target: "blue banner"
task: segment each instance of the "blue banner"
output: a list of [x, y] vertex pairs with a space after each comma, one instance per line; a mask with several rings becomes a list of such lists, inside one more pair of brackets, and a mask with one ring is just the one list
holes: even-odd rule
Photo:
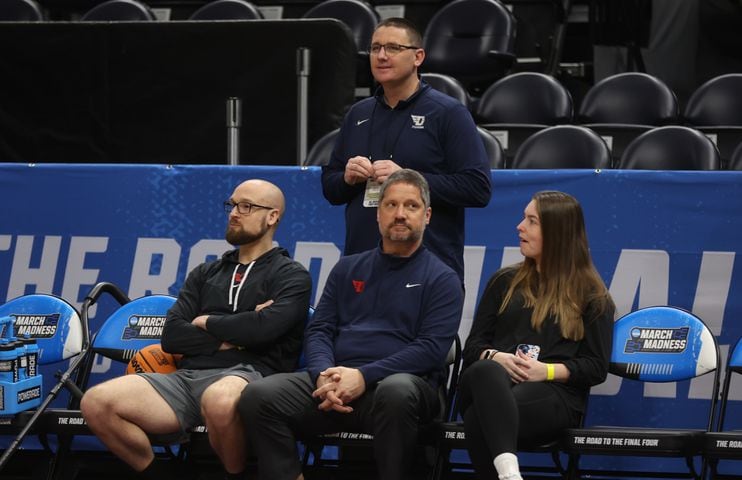
[[[310, 270], [314, 283], [313, 303], [318, 300], [330, 269], [341, 255], [344, 238], [343, 208], [330, 206], [321, 194], [319, 169], [314, 167], [99, 165], [2, 164], [0, 170], [0, 302], [31, 293], [53, 293], [79, 308], [87, 291], [100, 280], [118, 284], [132, 298], [153, 293], [176, 295], [188, 271], [201, 262], [214, 258], [230, 248], [223, 238], [227, 220], [222, 205], [237, 184], [248, 178], [262, 178], [278, 184], [287, 197], [287, 210], [275, 240]], [[742, 250], [740, 223], [742, 216], [742, 172], [560, 171], [529, 171], [493, 170], [493, 197], [488, 208], [467, 211], [466, 252], [466, 303], [460, 332], [465, 339], [481, 291], [494, 270], [520, 260], [516, 227], [531, 196], [539, 190], [556, 189], [572, 194], [583, 204], [593, 258], [616, 303], [618, 316], [651, 305], [673, 305], [689, 310], [703, 319], [718, 339], [724, 364], [730, 347], [742, 334], [742, 296], [732, 294], [741, 291], [742, 279], [736, 254]], [[615, 405], [635, 405], [636, 424], [677, 427], [687, 424], [704, 427], [703, 408], [713, 392], [710, 374], [687, 383], [643, 384], [613, 377], [593, 390], [587, 423], [620, 421]], [[98, 358], [92, 379], [94, 383], [120, 373], [124, 368]], [[116, 305], [114, 301], [101, 301], [91, 313], [93, 332]], [[731, 410], [741, 407], [742, 388], [732, 392]]]

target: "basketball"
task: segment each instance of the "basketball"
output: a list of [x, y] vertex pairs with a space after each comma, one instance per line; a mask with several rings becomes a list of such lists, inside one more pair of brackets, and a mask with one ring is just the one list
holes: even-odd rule
[[140, 349], [132, 358], [126, 368], [126, 374], [141, 373], [169, 373], [173, 372], [177, 369], [175, 357], [172, 355], [163, 351], [160, 344], [153, 344]]

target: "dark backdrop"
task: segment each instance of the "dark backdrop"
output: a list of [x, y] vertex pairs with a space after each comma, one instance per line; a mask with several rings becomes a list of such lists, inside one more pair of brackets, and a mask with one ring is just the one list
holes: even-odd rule
[[297, 109], [296, 49], [301, 46], [312, 49], [309, 95], [309, 145], [326, 132], [338, 126], [354, 95], [356, 52], [350, 32], [342, 23], [332, 20], [100, 23], [62, 22], [0, 25], [0, 162], [220, 164], [227, 162], [226, 98], [233, 96], [242, 98], [241, 164], [296, 165]]

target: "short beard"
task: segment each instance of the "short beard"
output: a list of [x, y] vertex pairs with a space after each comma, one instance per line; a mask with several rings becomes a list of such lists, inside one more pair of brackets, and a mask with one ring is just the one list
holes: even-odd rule
[[408, 229], [408, 232], [400, 233], [393, 231], [393, 227], [397, 224], [393, 224], [388, 230], [386, 236], [389, 240], [393, 241], [402, 242], [408, 242], [413, 243], [419, 240], [422, 236], [422, 231], [417, 231], [413, 229]]
[[266, 235], [268, 228], [266, 225], [262, 225], [260, 231], [256, 234], [252, 234], [242, 230], [230, 230], [229, 225], [225, 233], [225, 238], [227, 242], [234, 246], [239, 246], [249, 244], [261, 239]]

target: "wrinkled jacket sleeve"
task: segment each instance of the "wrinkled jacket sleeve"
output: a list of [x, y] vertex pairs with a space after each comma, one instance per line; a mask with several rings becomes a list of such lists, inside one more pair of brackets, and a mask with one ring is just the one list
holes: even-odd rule
[[429, 183], [431, 195], [431, 204], [436, 205], [446, 205], [460, 207], [485, 207], [490, 201], [492, 190], [489, 162], [483, 144], [470, 113], [462, 105], [451, 109], [442, 125], [439, 134], [446, 161], [447, 172], [438, 172], [420, 171]]
[[491, 341], [493, 338], [499, 309], [502, 302], [504, 290], [506, 284], [502, 278], [496, 273], [489, 281], [483, 293], [479, 304], [477, 308], [470, 333], [466, 341], [463, 353], [463, 363], [465, 368], [479, 359], [481, 352], [487, 349], [493, 348]]
[[201, 297], [200, 293], [202, 285], [206, 277], [206, 265], [200, 265], [191, 271], [179, 292], [176, 302], [168, 312], [161, 339], [162, 347], [166, 352], [193, 355], [210, 355], [217, 351], [222, 342], [212, 334], [192, 324], [192, 320], [200, 314]]
[[334, 340], [338, 326], [336, 303], [338, 275], [338, 266], [336, 265], [330, 272], [314, 315], [305, 332], [304, 347], [307, 369], [314, 384], [322, 370], [335, 366], [334, 347]]
[[567, 383], [574, 386], [589, 387], [603, 382], [607, 376], [613, 341], [614, 309], [612, 304], [602, 312], [596, 314], [594, 308], [588, 308], [583, 318], [586, 333], [580, 343], [577, 355], [573, 358], [563, 362], [570, 372], [570, 377]]
[[344, 179], [344, 173], [348, 158], [341, 158], [338, 153], [344, 150], [339, 146], [342, 146], [344, 141], [343, 133], [348, 126], [348, 122], [351, 115], [347, 114], [345, 119], [336, 139], [335, 145], [328, 163], [322, 167], [321, 181], [323, 194], [330, 204], [335, 205], [342, 205], [348, 203], [355, 197], [363, 192], [365, 188], [365, 181], [355, 185], [348, 185]]
[[304, 323], [307, 319], [311, 289], [311, 278], [306, 270], [296, 261], [284, 264], [272, 274], [270, 289], [267, 293], [268, 298], [261, 301], [273, 300], [272, 304], [258, 311], [240, 311], [236, 313], [221, 315], [210, 315], [207, 324], [208, 331], [221, 341], [250, 349], [259, 349], [269, 346], [287, 333], [299, 323]]

